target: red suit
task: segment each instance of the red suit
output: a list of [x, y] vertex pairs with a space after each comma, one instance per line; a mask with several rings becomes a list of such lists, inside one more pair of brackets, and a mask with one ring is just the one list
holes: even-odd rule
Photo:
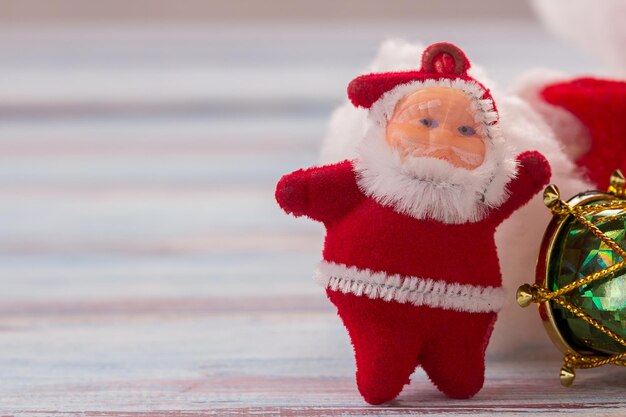
[[[537, 152], [525, 152], [518, 157], [519, 167], [518, 176], [509, 185], [510, 198], [480, 222], [461, 224], [446, 224], [431, 220], [422, 220], [398, 213], [362, 193], [357, 184], [351, 162], [300, 170], [283, 177], [277, 185], [276, 199], [285, 211], [296, 216], [307, 216], [324, 224], [327, 230], [323, 254], [325, 263], [373, 271], [385, 271], [386, 280], [395, 273], [403, 277], [438, 277], [438, 282], [468, 284], [476, 288], [492, 289], [493, 300], [487, 297], [479, 310], [490, 310], [489, 303], [500, 303], [497, 294], [502, 282], [493, 235], [497, 226], [514, 211], [523, 205], [547, 183], [550, 173], [547, 161]], [[383, 297], [371, 298], [366, 294], [359, 296], [351, 292], [327, 288], [328, 298], [335, 304], [353, 343], [357, 366], [357, 385], [366, 402], [376, 404], [391, 400], [397, 396], [417, 366], [421, 365], [436, 386], [447, 395], [457, 398], [469, 398], [483, 386], [484, 370], [484, 353], [496, 316], [494, 311], [467, 313], [468, 305], [461, 311], [427, 306], [433, 303], [446, 303], [447, 299], [433, 300], [418, 305], [408, 302], [386, 302]], [[459, 309], [466, 302], [475, 303], [480, 296], [465, 298], [458, 293]], [[449, 292], [450, 297], [454, 304], [454, 294]], [[434, 299], [433, 293], [423, 291]]]

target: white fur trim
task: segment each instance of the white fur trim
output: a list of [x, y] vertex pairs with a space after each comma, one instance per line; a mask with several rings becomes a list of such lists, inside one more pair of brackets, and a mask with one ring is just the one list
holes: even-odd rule
[[444, 281], [410, 276], [388, 275], [384, 272], [377, 272], [366, 269], [360, 269], [322, 260], [315, 272], [315, 280], [325, 288], [361, 296], [365, 295], [372, 299], [380, 298], [384, 300], [443, 309], [476, 313], [483, 312], [498, 312], [504, 303], [504, 291], [502, 287], [487, 287], [465, 284], [452, 283]]
[[[398, 86], [386, 93], [371, 107], [368, 117], [369, 124], [363, 140], [358, 148], [358, 158], [355, 162], [358, 183], [363, 192], [380, 203], [404, 214], [420, 219], [432, 219], [451, 224], [482, 221], [490, 208], [498, 207], [509, 197], [505, 186], [515, 175], [517, 166], [512, 151], [503, 138], [497, 122], [497, 116], [492, 99], [481, 99], [485, 91], [477, 82], [453, 79], [416, 81]], [[419, 158], [419, 164], [412, 173], [403, 166], [398, 155], [385, 143], [386, 125], [398, 101], [411, 92], [430, 87], [448, 87], [463, 91], [471, 98], [481, 134], [486, 138], [485, 160], [480, 166], [472, 170], [456, 168], [446, 162], [430, 158]]]
[[489, 125], [498, 120], [498, 115], [495, 110], [493, 101], [490, 99], [481, 99], [485, 91], [477, 82], [458, 79], [427, 79], [422, 81], [418, 80], [399, 85], [383, 94], [371, 107], [369, 113], [369, 117], [380, 125], [385, 126], [392, 115], [396, 105], [402, 98], [411, 93], [423, 89], [437, 87], [446, 87], [461, 91], [471, 97], [476, 110], [476, 121], [481, 123], [487, 131], [480, 132], [490, 137]]

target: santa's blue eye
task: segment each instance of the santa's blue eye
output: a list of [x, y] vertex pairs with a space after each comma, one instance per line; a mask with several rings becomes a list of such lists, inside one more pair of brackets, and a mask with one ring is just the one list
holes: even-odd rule
[[461, 135], [466, 136], [471, 136], [475, 134], [476, 133], [475, 129], [469, 126], [461, 126], [458, 129], [458, 131]]
[[428, 128], [434, 128], [438, 126], [438, 122], [437, 121], [430, 118], [424, 118], [419, 120], [419, 123]]

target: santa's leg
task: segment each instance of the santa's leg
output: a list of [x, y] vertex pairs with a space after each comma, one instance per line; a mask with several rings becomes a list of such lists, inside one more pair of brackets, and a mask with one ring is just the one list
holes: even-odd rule
[[349, 294], [327, 290], [328, 297], [337, 306], [338, 312], [348, 331], [354, 348], [357, 368], [356, 376], [358, 388], [365, 401], [371, 404], [379, 404], [395, 399], [405, 385], [410, 382], [409, 378], [417, 366], [420, 346], [420, 340], [418, 336], [418, 312], [414, 306]]
[[485, 366], [484, 356], [486, 347], [496, 319], [496, 313], [469, 313], [446, 310], [432, 309], [429, 313], [431, 326], [430, 330], [431, 334], [429, 341], [424, 343], [422, 366], [433, 383], [445, 394], [450, 397], [462, 399], [471, 397], [483, 387]]

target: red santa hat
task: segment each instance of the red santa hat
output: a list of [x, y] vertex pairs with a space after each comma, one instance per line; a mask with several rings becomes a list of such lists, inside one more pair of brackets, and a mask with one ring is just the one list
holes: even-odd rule
[[[359, 162], [355, 165], [359, 172], [360, 186], [369, 195], [384, 204], [417, 218], [431, 218], [449, 223], [473, 222], [481, 220], [489, 209], [501, 205], [508, 196], [505, 185], [515, 176], [516, 166], [513, 153], [500, 133], [496, 106], [488, 89], [469, 75], [470, 62], [462, 50], [451, 43], [436, 43], [426, 48], [422, 56], [422, 66], [420, 70], [369, 74], [360, 76], [351, 81], [348, 87], [348, 96], [355, 106], [368, 109], [368, 116], [371, 123], [359, 148]], [[398, 101], [412, 92], [433, 87], [445, 87], [458, 90], [470, 97], [479, 133], [485, 138], [486, 154], [482, 165], [472, 170], [455, 169], [441, 161], [423, 161], [419, 164], [426, 172], [431, 184], [415, 182], [415, 175], [406, 175], [398, 170], [399, 161], [393, 157], [384, 142], [385, 129]], [[437, 180], [456, 187], [456, 192], [449, 187], [432, 186]]]
[[357, 107], [369, 108], [385, 94], [400, 85], [408, 84], [417, 81], [423, 82], [427, 80], [461, 80], [477, 84], [482, 88], [484, 98], [491, 99], [491, 95], [485, 87], [467, 74], [471, 65], [463, 51], [453, 44], [444, 42], [431, 45], [424, 50], [422, 57], [422, 70], [381, 73], [376, 73], [360, 76], [351, 81], [348, 87], [348, 96], [353, 104]]

